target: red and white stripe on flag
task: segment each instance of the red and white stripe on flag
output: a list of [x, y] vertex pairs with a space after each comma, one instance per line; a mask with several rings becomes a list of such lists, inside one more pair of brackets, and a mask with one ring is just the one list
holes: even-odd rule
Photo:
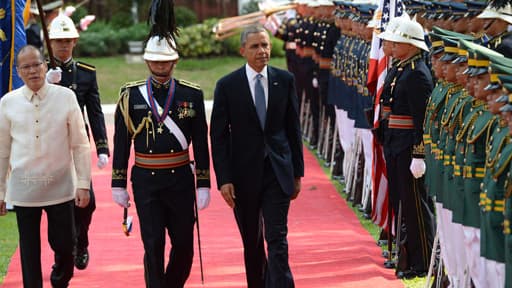
[[[378, 127], [378, 117], [380, 113], [380, 108], [379, 104], [383, 86], [387, 71], [389, 59], [384, 54], [382, 47], [382, 41], [377, 36], [387, 25], [390, 19], [400, 16], [403, 11], [403, 5], [401, 0], [380, 0], [376, 13], [375, 22], [375, 27], [373, 35], [367, 81], [367, 86], [370, 92], [375, 95], [374, 109], [374, 127]], [[379, 226], [387, 230], [389, 206], [388, 185], [385, 160], [382, 146], [378, 143], [374, 136], [372, 162], [373, 166], [372, 177], [372, 221]]]

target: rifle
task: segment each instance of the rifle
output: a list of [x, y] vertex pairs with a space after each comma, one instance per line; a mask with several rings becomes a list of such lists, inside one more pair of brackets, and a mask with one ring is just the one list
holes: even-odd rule
[[50, 65], [50, 68], [54, 68], [57, 66], [54, 58], [52, 49], [50, 43], [49, 35], [46, 21], [44, 17], [44, 11], [41, 2], [41, 0], [36, 0], [39, 14], [41, 22], [44, 40], [48, 53]]

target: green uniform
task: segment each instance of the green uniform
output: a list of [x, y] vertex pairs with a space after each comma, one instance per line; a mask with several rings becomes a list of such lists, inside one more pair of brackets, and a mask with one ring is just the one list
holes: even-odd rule
[[459, 96], [458, 102], [454, 109], [451, 123], [449, 125], [449, 130], [451, 131], [449, 143], [453, 146], [453, 153], [452, 158], [453, 172], [452, 177], [448, 183], [448, 189], [452, 192], [446, 202], [451, 202], [447, 205], [452, 209], [452, 222], [461, 224], [463, 223], [464, 195], [464, 182], [462, 176], [461, 169], [464, 165], [465, 151], [465, 142], [458, 139], [459, 132], [463, 129], [463, 121], [465, 117], [470, 111], [474, 97], [469, 96], [464, 89]]
[[512, 232], [511, 234], [512, 226], [512, 165], [509, 165], [509, 170], [505, 182], [505, 199], [504, 224], [505, 246], [505, 263], [506, 267], [505, 280], [505, 288], [512, 288]]
[[465, 117], [461, 131], [459, 132], [458, 139], [467, 143], [465, 149], [464, 166], [460, 167], [464, 181], [463, 225], [476, 228], [480, 228], [480, 222], [479, 205], [480, 199], [479, 195], [480, 191], [480, 185], [484, 175], [485, 151], [487, 135], [483, 136], [488, 129], [490, 119], [494, 119], [492, 115], [486, 111], [485, 102], [476, 99], [473, 103], [470, 113]]
[[486, 166], [486, 171], [484, 179], [481, 186], [481, 198], [480, 202], [481, 210], [481, 257], [503, 263], [505, 260], [503, 225], [504, 217], [504, 207], [505, 183], [507, 177], [508, 167], [512, 158], [512, 145], [508, 145], [510, 141], [509, 130], [504, 121], [499, 121], [501, 124], [496, 126], [487, 146]]
[[[442, 113], [440, 113], [445, 105], [445, 101], [448, 90], [454, 85], [441, 80], [437, 82], [430, 97], [427, 105], [424, 123], [424, 133], [425, 161], [427, 167], [432, 167], [436, 164], [437, 144], [439, 137], [439, 123]], [[437, 191], [435, 181], [438, 171], [435, 169], [427, 169], [425, 177], [425, 185], [427, 188], [430, 197], [436, 196]]]
[[[436, 121], [434, 121], [433, 126], [439, 131], [438, 134], [436, 154], [434, 168], [437, 172], [432, 180], [434, 184], [434, 188], [436, 191], [436, 202], [442, 203], [445, 208], [446, 187], [444, 182], [445, 164], [445, 150], [447, 130], [446, 126], [449, 122], [453, 110], [457, 103], [458, 97], [456, 97], [456, 92], [460, 90], [460, 86], [453, 85], [452, 83], [450, 87], [447, 91], [445, 99], [445, 105], [440, 118]], [[434, 142], [434, 134], [432, 134], [433, 140]]]
[[444, 189], [443, 194], [443, 208], [453, 211], [452, 199], [456, 197], [453, 188], [453, 174], [454, 170], [453, 166], [455, 155], [455, 136], [457, 124], [457, 118], [456, 116], [459, 112], [460, 103], [463, 96], [465, 97], [464, 91], [460, 85], [455, 85], [449, 90], [450, 99], [447, 106], [446, 105], [445, 114], [441, 122], [442, 128], [440, 136], [444, 142], [443, 157], [443, 164], [442, 185]]

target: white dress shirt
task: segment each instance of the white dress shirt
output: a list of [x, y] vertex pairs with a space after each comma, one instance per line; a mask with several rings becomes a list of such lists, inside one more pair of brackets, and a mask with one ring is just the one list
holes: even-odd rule
[[[6, 94], [0, 101], [0, 200], [4, 200], [7, 194], [11, 203], [18, 206], [36, 207], [59, 204], [74, 199], [76, 188], [90, 189], [91, 158], [89, 141], [85, 131], [85, 126], [82, 114], [74, 94], [71, 89], [51, 84], [45, 84], [39, 91], [35, 92], [24, 86]], [[7, 173], [10, 168], [10, 174], [7, 180]]]
[[262, 74], [261, 83], [262, 83], [265, 95], [265, 105], [268, 109], [268, 79], [267, 66], [264, 67], [262, 71], [258, 73], [254, 70], [247, 64], [245, 65], [246, 69], [246, 73], [248, 80], [249, 85], [254, 105], [255, 103], [255, 88], [256, 78], [258, 74]]

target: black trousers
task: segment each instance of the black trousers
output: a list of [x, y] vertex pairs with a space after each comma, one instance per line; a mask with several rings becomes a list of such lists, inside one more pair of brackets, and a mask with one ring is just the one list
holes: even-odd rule
[[73, 259], [73, 251], [75, 239], [74, 218], [74, 200], [60, 204], [41, 207], [29, 207], [15, 206], [16, 215], [18, 224], [23, 284], [24, 288], [43, 288], [41, 260], [41, 243], [40, 230], [42, 211], [46, 212], [48, 224], [48, 241], [54, 253], [54, 257], [55, 263], [52, 268], [51, 279], [52, 287], [68, 287], [68, 284], [73, 275], [74, 264]]
[[[291, 198], [283, 192], [278, 182], [268, 157], [265, 161], [265, 168], [262, 190], [258, 193], [246, 193], [238, 190], [235, 206], [234, 213], [243, 242], [245, 266], [248, 288], [289, 288], [294, 287], [294, 280], [288, 263], [287, 218]], [[266, 241], [268, 253], [267, 257], [264, 248], [264, 241]]]
[[327, 97], [328, 99], [329, 82], [329, 78], [327, 77], [320, 77], [319, 80], [319, 93], [320, 103], [325, 110], [325, 119], [322, 120], [325, 120], [330, 119], [331, 123], [331, 129], [334, 128], [336, 114], [335, 113], [334, 105], [328, 104]]
[[[302, 101], [309, 100], [310, 110], [312, 121], [312, 133], [310, 141], [310, 144], [316, 145], [318, 140], [319, 116], [320, 107], [319, 102], [319, 93], [317, 88], [313, 88], [312, 84], [314, 65], [313, 58], [307, 57], [298, 60], [297, 68], [295, 76], [297, 93], [299, 98], [299, 105], [301, 105]], [[303, 92], [305, 96], [305, 99], [303, 99]]]
[[88, 231], [92, 220], [92, 215], [96, 208], [95, 199], [92, 182], [91, 181], [90, 190], [90, 201], [87, 207], [81, 208], [75, 205], [75, 224], [77, 236], [76, 248], [79, 251], [86, 249], [89, 245]]
[[[132, 177], [134, 199], [140, 224], [141, 235], [144, 246], [144, 262], [146, 287], [156, 288], [165, 287], [183, 287], [190, 273], [193, 260], [193, 230], [195, 221], [194, 212], [195, 186], [194, 179], [189, 165], [173, 169], [174, 173], [167, 169], [157, 172], [164, 174], [155, 176], [153, 182], [149, 182], [147, 175], [150, 171], [136, 167], [133, 168]], [[166, 236], [166, 231], [172, 247], [168, 259], [167, 265], [164, 272], [164, 259]], [[138, 181], [139, 174], [146, 181]]]
[[415, 180], [409, 168], [412, 158], [411, 149], [407, 149], [397, 154], [391, 151], [390, 147], [384, 146], [390, 200], [394, 210], [398, 213], [399, 200], [401, 202], [402, 212], [402, 218], [404, 221], [406, 232], [406, 241], [405, 246], [407, 253], [407, 261], [409, 269], [419, 272], [426, 272], [429, 267], [430, 258], [434, 235], [433, 201], [428, 197], [424, 184], [424, 177]]

